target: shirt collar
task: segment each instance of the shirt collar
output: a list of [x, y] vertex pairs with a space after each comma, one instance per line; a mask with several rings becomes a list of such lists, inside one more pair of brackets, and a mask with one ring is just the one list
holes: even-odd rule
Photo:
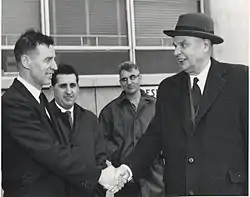
[[73, 106], [69, 109], [65, 109], [62, 107], [55, 101], [56, 106], [60, 109], [62, 113], [66, 113], [64, 112], [69, 111], [71, 112], [72, 115], [73, 113], [74, 106]]
[[32, 85], [24, 79], [19, 75], [17, 76], [17, 80], [23, 84], [26, 88], [33, 96], [40, 104], [40, 100], [39, 97], [41, 92], [42, 91], [38, 89]]
[[210, 58], [208, 63], [199, 75], [195, 76], [194, 75], [190, 75], [191, 88], [192, 86], [193, 88], [193, 80], [196, 76], [199, 79], [198, 84], [199, 88], [201, 89], [201, 93], [203, 93], [207, 77], [209, 70], [211, 66], [211, 61]]
[[[142, 89], [140, 89], [141, 93], [141, 100], [150, 101], [154, 101], [154, 98], [145, 93]], [[127, 99], [125, 91], [122, 91], [122, 92], [118, 98], [118, 102], [121, 103], [125, 101], [128, 101], [128, 99]]]

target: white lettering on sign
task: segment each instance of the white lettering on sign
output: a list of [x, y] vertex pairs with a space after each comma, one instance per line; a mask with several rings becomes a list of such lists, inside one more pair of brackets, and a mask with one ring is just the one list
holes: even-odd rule
[[143, 86], [140, 88], [146, 92], [144, 93], [146, 93], [151, 96], [156, 97], [157, 96], [157, 92], [158, 86]]

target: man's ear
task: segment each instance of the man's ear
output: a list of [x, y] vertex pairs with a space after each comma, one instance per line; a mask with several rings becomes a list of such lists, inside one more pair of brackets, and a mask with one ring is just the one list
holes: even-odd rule
[[204, 46], [206, 51], [209, 51], [211, 47], [211, 41], [207, 39], [204, 39]]
[[27, 69], [29, 69], [31, 60], [30, 60], [29, 56], [25, 55], [22, 55], [21, 58], [21, 62], [24, 68], [25, 67]]

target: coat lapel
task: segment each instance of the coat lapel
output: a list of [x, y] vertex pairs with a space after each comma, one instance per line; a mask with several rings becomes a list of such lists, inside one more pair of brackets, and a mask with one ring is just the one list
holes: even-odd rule
[[54, 98], [50, 103], [51, 109], [53, 112], [55, 117], [54, 117], [58, 127], [58, 131], [60, 136], [61, 143], [62, 142], [67, 144], [69, 141], [69, 135], [68, 133], [70, 132], [66, 126], [65, 126], [64, 122], [61, 117], [62, 115], [60, 109], [56, 106]]
[[195, 120], [196, 123], [194, 124], [198, 125], [201, 120], [207, 112], [214, 102], [225, 85], [227, 81], [226, 74], [228, 69], [221, 67], [220, 63], [212, 59], [211, 66], [209, 71], [204, 89], [203, 95], [201, 99], [199, 110]]
[[176, 78], [173, 84], [172, 89], [174, 98], [172, 103], [174, 106], [175, 111], [172, 113], [177, 115], [173, 116], [173, 119], [178, 120], [180, 120], [180, 124], [182, 124], [185, 132], [188, 135], [190, 135], [193, 129], [193, 120], [191, 114], [190, 95], [190, 90], [189, 92], [190, 86], [190, 79], [188, 74], [184, 72], [180, 72]]
[[[33, 96], [30, 92], [21, 82], [16, 79], [15, 79], [13, 83], [14, 88], [19, 92], [25, 97], [29, 100], [30, 104], [30, 105], [34, 106], [38, 109], [41, 114], [43, 114], [48, 123], [52, 129], [52, 130], [56, 130], [56, 125], [54, 123], [54, 117], [51, 113], [50, 109], [47, 109], [50, 115], [51, 120], [48, 118], [46, 113], [44, 109]], [[55, 136], [53, 137], [58, 137], [55, 132], [51, 132], [51, 135]]]
[[78, 135], [76, 134], [83, 129], [81, 127], [80, 129], [80, 124], [78, 123], [82, 123], [82, 115], [81, 110], [77, 104], [75, 104], [74, 107], [74, 118], [73, 129], [73, 133], [72, 131], [70, 137], [72, 142], [74, 141], [74, 137]]
[[190, 95], [190, 78], [188, 74], [184, 72], [185, 73], [185, 77], [183, 78], [182, 87], [182, 96], [183, 100], [182, 107], [183, 111], [181, 112], [184, 113], [183, 124], [184, 129], [189, 136], [192, 132], [193, 128], [194, 119], [192, 115], [192, 109]]

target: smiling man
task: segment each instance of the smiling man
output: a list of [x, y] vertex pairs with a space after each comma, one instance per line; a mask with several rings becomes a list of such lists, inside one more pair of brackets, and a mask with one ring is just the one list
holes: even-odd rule
[[[132, 173], [127, 170], [126, 178], [132, 175], [135, 178], [142, 177], [151, 159], [161, 150], [166, 161], [164, 171], [164, 179], [166, 196], [184, 196], [188, 195], [203, 196], [217, 196], [248, 195], [248, 67], [243, 65], [220, 62], [213, 58], [213, 46], [222, 43], [224, 39], [214, 34], [214, 23], [212, 19], [204, 14], [198, 13], [190, 13], [180, 15], [174, 30], [164, 30], [163, 32], [169, 36], [173, 37], [174, 53], [180, 66], [182, 71], [170, 77], [165, 79], [160, 83], [157, 94], [156, 109], [155, 115], [145, 134], [138, 143], [131, 155], [127, 157], [124, 161], [130, 168]], [[126, 169], [121, 166], [121, 169]]]
[[[106, 167], [106, 157], [105, 153], [103, 137], [98, 123], [97, 118], [93, 113], [83, 108], [75, 103], [79, 93], [78, 74], [75, 70], [71, 65], [62, 64], [58, 66], [58, 70], [54, 72], [51, 82], [53, 87], [54, 93], [54, 98], [50, 104], [52, 111], [55, 113], [56, 119], [64, 139], [64, 143], [72, 147], [78, 147], [80, 152], [87, 162], [93, 165], [97, 164], [101, 168]], [[97, 196], [101, 195], [101, 191], [96, 186], [96, 189], [91, 191], [83, 188], [81, 189], [75, 186], [69, 182], [66, 182], [67, 197], [93, 196]]]
[[[82, 151], [82, 147], [75, 142], [77, 144], [68, 144], [62, 132], [58, 127], [56, 119], [42, 90], [43, 85], [49, 85], [53, 74], [57, 69], [57, 65], [55, 61], [55, 51], [53, 45], [53, 38], [31, 29], [22, 34], [18, 39], [15, 45], [14, 52], [17, 64], [19, 75], [14, 80], [12, 84], [2, 97], [2, 185], [5, 197], [64, 197], [68, 196], [64, 181], [70, 182], [81, 190], [92, 192], [91, 191], [98, 183], [109, 188], [116, 184], [116, 180], [111, 176], [116, 174], [114, 167], [110, 166], [102, 170], [102, 166], [95, 165], [95, 158], [91, 151], [94, 149], [94, 144], [91, 140], [93, 135], [90, 131], [98, 131], [94, 133], [99, 136], [97, 120], [96, 116], [86, 111], [83, 116], [85, 115], [86, 125], [82, 127], [89, 131], [84, 138], [89, 139], [89, 146]], [[66, 94], [65, 104], [70, 105], [75, 96], [75, 91], [71, 91]], [[77, 88], [73, 80], [73, 87], [70, 81], [71, 89]], [[103, 151], [100, 144], [95, 150]], [[70, 80], [75, 79], [71, 76]], [[103, 155], [102, 153], [97, 155]]]

